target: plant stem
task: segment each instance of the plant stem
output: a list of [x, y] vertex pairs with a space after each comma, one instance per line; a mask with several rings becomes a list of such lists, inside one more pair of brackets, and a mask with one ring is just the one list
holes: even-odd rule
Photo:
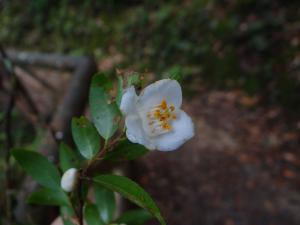
[[83, 225], [83, 207], [84, 201], [82, 197], [82, 179], [79, 179], [78, 184], [77, 191], [79, 203], [78, 217], [79, 225]]
[[96, 162], [99, 160], [103, 159], [103, 158], [108, 151], [118, 142], [123, 135], [123, 132], [121, 132], [116, 138], [109, 143], [105, 142], [106, 143], [96, 156], [91, 159], [84, 168], [79, 171], [79, 176], [77, 190], [77, 195], [79, 203], [78, 212], [77, 214], [79, 225], [83, 225], [83, 212], [84, 200], [82, 197], [82, 184], [84, 180], [90, 181], [90, 179], [88, 176], [88, 171], [94, 164]]
[[115, 145], [122, 137], [124, 133], [123, 130], [117, 137], [108, 144], [105, 144], [101, 150], [100, 150], [96, 156], [95, 156], [88, 162], [86, 167], [84, 168], [82, 174], [84, 178], [88, 172], [88, 171], [94, 164], [96, 162], [103, 159], [106, 153], [115, 146]]

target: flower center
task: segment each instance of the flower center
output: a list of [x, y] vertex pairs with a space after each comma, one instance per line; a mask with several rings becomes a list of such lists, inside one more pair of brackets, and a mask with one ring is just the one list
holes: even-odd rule
[[150, 135], [154, 136], [169, 132], [173, 129], [172, 128], [171, 122], [177, 118], [175, 111], [175, 108], [173, 104], [168, 105], [165, 99], [163, 99], [159, 105], [155, 106], [148, 112], [147, 113], [147, 120], [150, 130]]

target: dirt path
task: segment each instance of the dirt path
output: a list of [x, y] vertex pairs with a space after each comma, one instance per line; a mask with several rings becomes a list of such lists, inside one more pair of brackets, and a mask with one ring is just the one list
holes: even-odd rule
[[280, 110], [275, 108], [267, 109], [255, 106], [256, 99], [246, 97], [238, 91], [219, 92], [215, 91], [210, 91], [188, 102], [184, 107], [192, 116], [196, 126], [196, 137], [191, 141], [185, 144], [181, 150], [169, 153], [153, 152], [133, 165], [133, 171], [138, 182], [150, 192], [159, 205], [169, 225], [279, 225], [286, 224], [293, 225], [300, 224], [300, 182], [299, 129], [296, 124], [287, 126]]

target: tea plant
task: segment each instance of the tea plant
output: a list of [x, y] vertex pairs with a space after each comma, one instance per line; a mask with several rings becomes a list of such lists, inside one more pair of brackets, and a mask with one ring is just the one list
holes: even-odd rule
[[[104, 174], [96, 167], [102, 162], [119, 162], [137, 159], [151, 150], [169, 151], [177, 149], [186, 141], [194, 136], [194, 127], [192, 121], [188, 115], [180, 109], [182, 101], [182, 94], [180, 85], [176, 80], [166, 79], [158, 81], [146, 87], [138, 97], [132, 84], [139, 81], [138, 76], [128, 78], [125, 88], [123, 78], [119, 77], [116, 97], [112, 98], [108, 93], [112, 86], [112, 81], [103, 75], [95, 75], [92, 80], [89, 95], [89, 103], [91, 115], [91, 121], [84, 116], [72, 118], [71, 129], [73, 138], [77, 151], [73, 151], [68, 145], [61, 143], [59, 150], [59, 169], [42, 155], [36, 152], [22, 149], [16, 149], [12, 151], [14, 158], [25, 171], [41, 186], [39, 190], [31, 194], [28, 199], [29, 203], [60, 206], [61, 210], [61, 216], [65, 225], [76, 224], [83, 225], [85, 220], [88, 225], [121, 224], [140, 225], [154, 216], [162, 225], [166, 224], [155, 202], [143, 188], [127, 177], [113, 174]], [[114, 191], [143, 209], [138, 210], [130, 210], [115, 218], [116, 205]], [[124, 117], [125, 123], [122, 122]]]

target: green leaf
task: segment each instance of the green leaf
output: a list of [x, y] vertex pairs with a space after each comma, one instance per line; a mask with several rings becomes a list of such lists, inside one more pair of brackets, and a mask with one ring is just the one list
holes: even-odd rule
[[182, 75], [183, 73], [182, 68], [178, 65], [174, 65], [176, 66], [171, 67], [168, 72], [169, 76], [170, 79], [177, 80], [179, 82], [181, 82], [183, 79], [183, 75]]
[[100, 214], [100, 216], [105, 223], [108, 223], [112, 221], [114, 213], [116, 208], [115, 197], [113, 192], [112, 191], [105, 188], [104, 187], [97, 184], [95, 184], [94, 187], [96, 203], [96, 205]]
[[118, 87], [116, 101], [117, 105], [120, 106], [122, 97], [123, 95], [123, 80], [121, 76], [118, 76]]
[[86, 204], [84, 208], [84, 216], [86, 221], [88, 225], [105, 225], [105, 223], [99, 218], [99, 214], [95, 205], [93, 204]]
[[78, 156], [76, 154], [69, 146], [62, 142], [59, 147], [59, 151], [60, 167], [62, 170], [64, 172], [69, 169], [72, 168], [78, 168], [79, 164]]
[[150, 213], [143, 209], [138, 209], [134, 210], [131, 210], [124, 213], [116, 220], [116, 223], [121, 224], [121, 223], [125, 224], [136, 225], [142, 225], [144, 224], [153, 217]]
[[128, 199], [136, 204], [141, 207], [147, 210], [154, 216], [155, 216], [162, 225], [167, 225], [162, 217], [159, 209], [148, 193], [141, 187], [138, 184], [126, 177], [115, 175], [101, 175], [96, 177], [92, 180], [97, 183], [109, 189], [119, 193], [124, 197]]
[[61, 206], [60, 209], [60, 215], [63, 220], [63, 224], [66, 225], [74, 225], [74, 224], [70, 219], [75, 217], [76, 215], [74, 211], [74, 208], [71, 206]]
[[131, 85], [137, 86], [141, 85], [141, 81], [140, 76], [138, 73], [135, 73], [131, 74], [129, 77], [128, 75], [127, 82], [127, 86], [133, 86]]
[[74, 223], [69, 220], [63, 219], [63, 224], [66, 225], [74, 225]]
[[31, 151], [19, 149], [17, 149], [12, 151], [12, 154], [16, 160], [26, 172], [30, 174], [34, 180], [35, 180], [41, 185], [51, 189], [59, 189], [60, 191], [60, 175], [56, 167], [45, 158], [45, 157], [38, 153]]
[[85, 158], [90, 159], [99, 151], [100, 147], [100, 138], [97, 132], [97, 131], [93, 125], [89, 120], [84, 117], [79, 117], [81, 118], [73, 118], [72, 121], [72, 133], [74, 141], [80, 152]]
[[113, 84], [112, 79], [108, 78], [110, 77], [104, 73], [98, 73], [94, 75], [94, 77], [97, 76], [97, 82], [102, 85], [100, 86], [103, 87], [105, 91], [109, 91], [109, 90], [113, 89]]
[[114, 149], [106, 154], [104, 159], [107, 160], [115, 161], [134, 160], [142, 156], [148, 152], [150, 150], [148, 150], [143, 146], [142, 145], [133, 143], [126, 139], [120, 142], [119, 143]]
[[91, 112], [92, 118], [96, 128], [99, 133], [106, 141], [113, 135], [116, 130], [118, 126], [114, 123], [114, 120], [118, 113], [118, 108], [115, 102], [110, 102], [110, 100], [105, 91], [101, 82], [101, 75], [97, 75], [93, 77], [89, 95], [89, 101]]
[[75, 214], [73, 207], [70, 205], [68, 206], [61, 206], [60, 209], [60, 215], [64, 218], [68, 217], [70, 218], [76, 215]]
[[44, 188], [35, 192], [30, 195], [27, 201], [32, 204], [47, 205], [67, 206], [71, 204], [70, 203], [67, 195], [61, 190], [56, 190]]

